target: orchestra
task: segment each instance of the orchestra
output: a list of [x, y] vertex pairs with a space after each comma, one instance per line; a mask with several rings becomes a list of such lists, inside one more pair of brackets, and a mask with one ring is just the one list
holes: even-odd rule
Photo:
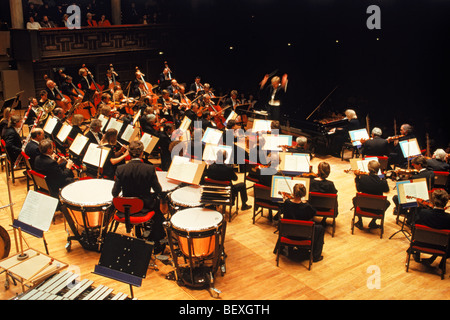
[[[155, 253], [163, 253], [166, 248], [163, 226], [175, 213], [170, 210], [170, 194], [165, 193], [161, 182], [156, 178], [158, 170], [167, 174], [173, 168], [175, 155], [187, 158], [190, 163], [205, 162], [205, 170], [201, 172], [200, 187], [209, 179], [230, 185], [233, 202], [243, 211], [251, 210], [252, 205], [248, 203], [247, 184], [238, 181], [237, 169], [256, 183], [271, 188], [276, 177], [309, 179], [307, 191], [298, 184], [291, 191], [278, 191], [282, 201], [272, 205], [282, 209], [274, 218], [273, 224], [277, 226], [284, 213], [290, 219], [295, 219], [298, 212], [308, 209], [307, 220], [313, 219], [317, 208], [311, 208], [304, 197], [309, 192], [338, 195], [336, 185], [329, 179], [331, 167], [327, 161], [320, 161], [315, 174], [310, 162], [316, 155], [316, 141], [308, 135], [292, 134], [280, 121], [282, 99], [287, 93], [287, 75], [279, 77], [266, 75], [260, 85], [260, 89], [268, 94], [261, 105], [249, 101], [235, 89], [230, 90], [230, 98], [218, 97], [209, 83], [202, 84], [199, 75], [186, 93], [186, 83], [178, 83], [166, 63], [158, 85], [151, 85], [137, 66], [134, 72], [134, 78], [128, 82], [115, 71], [112, 65], [106, 72], [104, 81], [99, 85], [85, 65], [80, 68], [76, 85], [71, 76], [61, 72], [61, 89], [47, 77], [46, 88], [30, 99], [29, 110], [22, 119], [16, 115], [4, 120], [5, 126], [2, 135], [8, 152], [15, 161], [23, 149], [30, 158], [31, 169], [50, 178], [51, 196], [58, 198], [59, 191], [69, 184], [82, 179], [104, 179], [114, 181], [114, 197], [122, 191], [130, 196], [143, 197], [145, 209], [156, 211], [153, 227], [146, 225], [139, 237], [156, 242]], [[441, 147], [428, 157], [418, 154], [411, 158], [402, 155], [401, 143], [415, 138], [412, 126], [406, 123], [400, 127], [400, 134], [384, 138], [380, 127], [373, 127], [368, 138], [361, 139], [358, 151], [362, 161], [366, 158], [389, 157], [388, 168], [379, 175], [380, 163], [371, 159], [366, 170], [352, 169], [355, 187], [358, 192], [374, 195], [382, 195], [390, 191], [387, 181], [388, 176], [396, 181], [426, 178], [429, 190], [433, 189], [434, 171], [449, 171], [448, 155]], [[345, 117], [338, 118], [348, 123], [343, 130], [332, 126], [334, 120], [325, 122], [330, 125], [327, 132], [336, 144], [330, 149], [333, 154], [344, 142], [350, 142], [349, 131], [361, 129], [362, 125], [354, 110], [345, 108]], [[292, 155], [299, 155], [307, 160], [306, 170], [292, 174], [283, 166], [293, 161]], [[322, 261], [323, 235], [327, 217], [318, 224], [318, 245], [313, 262]], [[223, 134], [222, 140], [214, 145], [214, 155], [207, 155], [207, 143], [203, 142], [209, 132]], [[45, 118], [34, 126], [27, 141], [17, 133], [24, 121], [30, 128], [40, 113], [46, 113]], [[277, 148], [267, 149], [271, 143], [267, 136], [288, 135], [290, 142], [275, 145]], [[71, 147], [80, 136], [88, 141], [76, 156]], [[86, 161], [89, 152], [99, 152], [98, 164]], [[147, 137], [157, 140], [151, 151], [142, 145]], [[255, 120], [268, 121], [270, 125], [263, 129], [255, 129]], [[267, 114], [260, 118], [257, 108], [262, 105], [268, 106]], [[52, 133], [43, 130], [53, 119], [56, 124]], [[369, 229], [381, 229], [374, 218], [368, 225]], [[65, 139], [59, 138], [66, 125], [71, 127]], [[137, 131], [129, 141], [125, 136], [129, 130]], [[401, 210], [398, 197], [394, 197], [395, 210]], [[262, 163], [252, 161], [251, 152], [257, 152], [257, 157]], [[361, 217], [354, 225], [360, 229], [364, 228]], [[119, 81], [129, 84], [122, 88]], [[103, 162], [102, 151], [107, 153]], [[337, 204], [334, 212], [337, 217], [338, 211]], [[139, 191], [140, 186], [149, 190]], [[218, 193], [217, 200], [224, 197]], [[180, 151], [180, 145], [187, 146]], [[144, 181], [147, 176], [151, 181]]]

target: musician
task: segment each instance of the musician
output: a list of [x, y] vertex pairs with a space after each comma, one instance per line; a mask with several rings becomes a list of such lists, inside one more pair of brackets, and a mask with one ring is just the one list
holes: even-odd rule
[[372, 156], [387, 156], [389, 153], [389, 142], [381, 137], [382, 135], [382, 131], [379, 127], [374, 127], [371, 132], [371, 139], [365, 141], [361, 141], [362, 145], [360, 151], [363, 157]]
[[160, 118], [164, 118], [168, 121], [173, 121], [173, 104], [174, 104], [169, 91], [164, 89], [161, 93], [162, 94], [160, 98], [159, 98], [157, 103], [161, 105], [160, 110]]
[[[445, 190], [441, 189], [436, 189], [431, 196], [431, 206], [433, 207], [427, 208], [419, 207], [418, 216], [416, 219], [415, 224], [425, 225], [431, 228], [438, 229], [450, 229], [450, 214], [445, 212], [445, 208], [447, 205], [449, 198], [448, 194]], [[431, 265], [437, 257], [436, 255], [432, 255], [430, 258], [422, 260], [422, 262], [428, 265]], [[439, 268], [443, 269], [445, 261], [442, 259], [439, 265]], [[419, 262], [420, 260], [420, 253], [414, 256], [414, 259]], [[447, 255], [450, 255], [450, 249], [447, 249]]]
[[55, 148], [60, 152], [63, 154], [66, 154], [66, 146], [63, 142], [59, 141], [56, 137], [61, 129], [63, 125], [65, 119], [65, 115], [63, 109], [58, 107], [54, 109], [53, 109], [52, 113], [57, 122], [51, 134], [50, 135], [55, 144]]
[[201, 79], [201, 77], [199, 76], [197, 76], [194, 81], [195, 82], [190, 85], [190, 91], [191, 91], [195, 92], [196, 96], [204, 93], [204, 88], [202, 84], [200, 83]]
[[148, 240], [155, 240], [155, 253], [162, 249], [159, 241], [163, 239], [165, 235], [162, 224], [164, 220], [163, 214], [159, 208], [157, 200], [161, 197], [162, 189], [158, 179], [153, 165], [142, 161], [142, 157], [144, 152], [144, 147], [142, 141], [136, 140], [130, 142], [128, 149], [131, 159], [128, 163], [117, 166], [115, 181], [112, 191], [113, 197], [117, 197], [122, 192], [122, 197], [137, 197], [143, 200], [144, 204], [144, 208], [141, 212], [145, 214], [150, 211], [156, 211], [152, 219], [151, 232]]
[[88, 134], [87, 132], [86, 136], [88, 139], [88, 143], [92, 143], [100, 145], [102, 137], [103, 136], [101, 131], [102, 127], [102, 123], [101, 120], [97, 119], [92, 119], [91, 123], [90, 124]]
[[186, 110], [190, 108], [190, 105], [191, 101], [185, 94], [185, 88], [183, 85], [179, 85], [178, 88], [178, 92], [174, 94], [173, 99], [179, 102], [178, 111], [178, 115], [180, 120], [182, 120], [182, 118]]
[[[299, 220], [308, 221], [312, 221], [316, 213], [316, 209], [307, 202], [302, 199], [306, 196], [306, 187], [302, 184], [296, 184], [293, 189], [291, 200], [285, 195], [282, 196], [284, 201], [280, 209], [283, 219]], [[325, 229], [321, 224], [315, 224], [314, 229], [313, 262], [317, 262], [323, 259], [322, 253], [323, 249]], [[289, 246], [288, 256], [292, 257], [295, 253], [293, 248]], [[294, 236], [293, 240], [304, 240]]]
[[169, 91], [170, 97], [172, 97], [178, 92], [179, 86], [179, 85], [176, 79], [172, 79], [169, 86], [165, 89], [168, 91]]
[[271, 79], [271, 84], [266, 86], [266, 82], [267, 84], [270, 75], [266, 74], [263, 79], [260, 83], [260, 94], [263, 100], [270, 119], [275, 120], [280, 120], [281, 113], [283, 112], [283, 102], [287, 89], [287, 84], [288, 80], [287, 78], [287, 74], [284, 74], [281, 79], [277, 75]]
[[166, 68], [163, 69], [162, 73], [160, 73], [160, 77], [159, 81], [161, 88], [162, 89], [166, 89], [167, 85], [164, 84], [167, 83], [171, 80], [172, 80], [170, 69], [166, 67]]
[[56, 87], [56, 83], [55, 82], [51, 80], [47, 80], [46, 84], [47, 98], [51, 100], [58, 101], [62, 100], [60, 96], [58, 94], [55, 88]]
[[192, 107], [185, 111], [185, 116], [187, 116], [192, 122], [193, 123], [198, 120], [202, 118], [198, 116], [200, 106], [199, 105], [196, 101], [194, 102], [192, 102], [191, 106]]
[[152, 115], [151, 113], [144, 116], [142, 116], [140, 120], [141, 126], [142, 131], [149, 134], [153, 136], [159, 137], [160, 132], [159, 131], [159, 127], [160, 123], [157, 121], [157, 117], [153, 114]]
[[26, 146], [24, 150], [25, 154], [29, 156], [29, 163], [32, 169], [34, 169], [34, 162], [37, 156], [40, 155], [39, 144], [45, 137], [45, 134], [42, 128], [36, 127], [31, 130], [30, 135], [30, 139]]
[[78, 74], [79, 72], [79, 76], [81, 77], [78, 85], [85, 93], [89, 91], [87, 90], [92, 90], [90, 89], [91, 85], [91, 82], [88, 76], [89, 74], [87, 69], [85, 68], [80, 68]]
[[312, 151], [309, 147], [309, 143], [308, 138], [303, 136], [300, 136], [296, 138], [296, 145], [295, 147], [287, 148], [286, 150], [287, 152], [298, 153], [302, 153], [309, 154], [311, 160], [314, 156], [314, 155]]
[[359, 129], [362, 127], [360, 122], [355, 111], [352, 109], [348, 109], [345, 111], [345, 115], [348, 120], [347, 131], [346, 129], [347, 132]]
[[171, 137], [174, 130], [174, 125], [170, 123], [165, 123], [163, 126], [163, 130], [159, 135], [159, 141], [158, 141], [161, 153], [161, 169], [164, 171], [168, 171], [170, 167], [172, 159], [171, 156], [169, 149], [170, 144], [172, 141]]
[[413, 133], [413, 127], [409, 124], [406, 123], [401, 125], [400, 130], [400, 137], [397, 139], [391, 139], [394, 137], [388, 137], [388, 140], [392, 140], [393, 148], [392, 152], [388, 156], [388, 165], [391, 169], [393, 166], [398, 166], [403, 168], [407, 168], [408, 160], [404, 156], [400, 146], [400, 142], [403, 141], [415, 138], [415, 136]]
[[10, 119], [13, 114], [13, 110], [9, 107], [6, 107], [3, 111], [3, 116], [1, 120], [0, 121], [0, 137], [2, 136], [4, 128], [5, 128], [8, 126], [9, 122]]
[[83, 136], [83, 131], [81, 127], [81, 124], [82, 126], [84, 120], [84, 116], [81, 114], [76, 114], [72, 116], [71, 122], [72, 128], [68, 136], [69, 138], [74, 139], [76, 138], [78, 134], [82, 134]]
[[40, 141], [39, 146], [40, 155], [37, 156], [34, 162], [34, 166], [36, 171], [46, 176], [47, 185], [48, 185], [51, 196], [58, 198], [59, 190], [75, 180], [72, 170], [73, 163], [71, 159], [67, 160], [65, 158], [59, 157], [54, 153], [53, 144], [50, 139], [44, 139]]
[[102, 173], [103, 177], [107, 179], [114, 180], [115, 172], [117, 167], [122, 164], [125, 164], [125, 159], [128, 157], [129, 153], [126, 147], [119, 145], [117, 141], [118, 136], [118, 132], [116, 129], [112, 128], [107, 130], [103, 136], [101, 141], [101, 145], [110, 149], [110, 150], [104, 164]]
[[41, 90], [39, 94], [40, 98], [38, 102], [38, 105], [42, 107], [42, 105], [43, 107], [48, 100], [49, 100], [48, 98], [48, 94], [46, 90]]
[[[110, 117], [111, 115], [112, 108], [111, 107], [111, 97], [108, 93], [104, 93], [101, 95], [101, 99], [98, 105], [96, 106], [98, 115], [99, 114], [102, 114], [107, 117]], [[101, 111], [105, 108], [109, 108], [109, 112], [107, 113]]]
[[446, 161], [447, 153], [442, 149], [437, 149], [433, 154], [432, 158], [427, 160], [427, 168], [434, 171], [438, 171], [449, 172], [450, 170], [450, 166]]
[[[384, 179], [382, 179], [377, 175], [379, 171], [380, 167], [380, 163], [375, 160], [371, 160], [368, 165], [369, 174], [357, 174], [355, 177], [355, 183], [357, 192], [365, 193], [375, 195], [379, 195], [381, 196], [385, 193], [389, 192], [389, 187], [387, 181]], [[375, 229], [380, 228], [380, 225], [376, 224], [376, 219], [374, 218], [369, 224], [369, 229]], [[362, 218], [358, 216], [358, 220], [354, 225], [359, 229], [363, 230], [363, 225]], [[367, 211], [380, 214], [382, 213], [376, 210], [367, 209], [363, 210]], [[387, 200], [387, 207], [391, 203]], [[355, 203], [355, 198], [353, 198], [353, 203]]]
[[348, 109], [344, 111], [346, 119], [348, 120], [347, 126], [343, 128], [333, 128], [330, 132], [334, 133], [333, 134], [331, 150], [332, 155], [336, 157], [341, 157], [340, 155], [342, 148], [345, 143], [349, 143], [351, 141], [349, 131], [357, 130], [362, 128], [361, 124], [357, 116], [356, 112], [352, 109]]
[[[329, 194], [337, 194], [338, 192], [335, 186], [333, 181], [327, 180], [330, 174], [331, 168], [329, 163], [323, 161], [318, 164], [317, 173], [316, 175], [311, 175], [310, 186], [310, 192], [324, 193]], [[326, 225], [326, 219], [325, 216], [322, 220], [322, 225]], [[336, 205], [335, 211], [337, 217], [338, 213], [338, 205]]]
[[39, 106], [38, 101], [35, 97], [31, 97], [29, 100], [29, 107], [31, 107], [26, 120], [25, 119], [25, 124], [32, 126], [34, 123], [37, 117], [37, 115], [39, 112]]
[[[119, 78], [119, 76], [114, 70], [110, 69], [106, 70], [106, 73], [104, 81], [104, 88], [111, 88], [114, 86], [114, 82], [116, 81], [116, 85]], [[113, 76], [114, 74], [114, 78]]]
[[145, 91], [144, 82], [142, 79], [142, 74], [140, 71], [136, 71], [135, 73], [135, 77], [132, 82], [131, 87], [132, 85], [131, 90], [133, 97], [136, 97], [136, 99], [140, 99], [142, 97], [146, 95], [144, 91]]
[[64, 80], [61, 85], [61, 93], [64, 95], [68, 96], [72, 101], [73, 102], [79, 99], [82, 99], [83, 97], [80, 93], [80, 95], [76, 92], [74, 92], [74, 88], [72, 83], [72, 79], [73, 80], [71, 76], [66, 76]]
[[210, 165], [206, 171], [205, 176], [213, 180], [226, 181], [230, 182], [232, 185], [232, 191], [235, 195], [237, 191], [240, 194], [242, 203], [241, 209], [245, 211], [253, 207], [247, 204], [248, 199], [246, 187], [244, 183], [240, 183], [232, 184], [232, 181], [237, 181], [238, 179], [233, 167], [230, 165], [225, 164], [227, 157], [227, 152], [224, 150], [219, 150], [217, 153], [217, 159], [214, 163]]
[[11, 163], [14, 164], [17, 158], [20, 154], [22, 150], [22, 139], [18, 132], [22, 124], [22, 118], [17, 115], [12, 115], [9, 120], [8, 126], [3, 129], [1, 136], [5, 143], [5, 148], [9, 156]]

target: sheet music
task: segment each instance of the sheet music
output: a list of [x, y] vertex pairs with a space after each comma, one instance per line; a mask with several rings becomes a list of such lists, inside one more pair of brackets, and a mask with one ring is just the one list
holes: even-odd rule
[[110, 151], [110, 148], [106, 147], [99, 147], [99, 145], [92, 143], [90, 143], [83, 159], [83, 162], [98, 167], [102, 168]]
[[415, 139], [410, 139], [402, 141], [399, 142], [402, 152], [404, 157], [407, 158], [419, 155], [421, 154], [420, 148], [418, 144], [417, 139], [413, 138]]
[[132, 127], [134, 126], [130, 124], [128, 125], [127, 125], [123, 133], [122, 134], [121, 139], [130, 143], [134, 136], [135, 137], [136, 137], [139, 131], [139, 128]]
[[78, 134], [70, 146], [69, 150], [73, 152], [74, 154], [79, 155], [80, 155], [83, 150], [88, 142], [88, 138], [82, 134], [80, 133], [78, 133]]
[[190, 162], [190, 159], [186, 157], [175, 156], [172, 160], [172, 162], [168, 172], [167, 177], [168, 178], [187, 183], [198, 184], [203, 173], [205, 167], [205, 163], [196, 163]]
[[285, 192], [288, 194], [292, 194], [295, 185], [300, 184], [304, 185], [307, 191], [306, 195], [303, 199], [308, 201], [309, 195], [309, 184], [310, 180], [307, 178], [292, 177], [280, 176], [272, 176], [271, 197], [276, 201], [281, 201], [283, 196], [278, 193], [281, 192]]
[[355, 130], [349, 131], [349, 133], [353, 146], [360, 146], [362, 145], [361, 140], [364, 139], [366, 140], [370, 138], [366, 129], [357, 129], [359, 130]]
[[116, 118], [111, 117], [107, 125], [106, 130], [108, 130], [112, 128], [117, 130], [119, 133], [122, 127], [123, 123], [121, 120], [117, 120]]
[[53, 132], [57, 123], [57, 119], [51, 116], [49, 116], [45, 125], [44, 126], [43, 131], [51, 135]]
[[219, 150], [225, 150], [227, 153], [227, 157], [225, 161], [226, 164], [230, 164], [231, 162], [232, 151], [233, 151], [232, 147], [227, 145], [223, 145], [215, 146], [217, 145], [206, 144], [204, 149], [203, 156], [203, 160], [210, 163], [216, 162], [217, 158], [217, 154]]
[[71, 131], [72, 130], [72, 126], [66, 123], [63, 123], [63, 124], [58, 134], [57, 133], [57, 138], [59, 141], [64, 142], [67, 138], [67, 137]]
[[144, 151], [147, 153], [151, 153], [157, 142], [158, 142], [159, 138], [155, 136], [151, 136], [151, 135], [147, 133], [143, 133], [143, 134], [140, 140], [143, 143], [144, 147]]
[[46, 195], [32, 190], [30, 190], [27, 195], [18, 217], [18, 220], [26, 224], [38, 229], [42, 231], [48, 231], [51, 225], [53, 218], [55, 212], [59, 201], [55, 198]]
[[140, 120], [141, 112], [140, 108], [133, 117], [132, 125], [134, 126], [135, 124], [138, 120], [139, 118]]
[[272, 120], [266, 120], [258, 119], [254, 119], [252, 130], [252, 132], [269, 132], [272, 130], [271, 127]]
[[220, 130], [209, 127], [208, 127], [205, 132], [202, 138], [202, 142], [206, 144], [210, 144], [217, 145], [222, 141], [222, 138], [223, 132]]
[[192, 120], [190, 119], [186, 116], [185, 116], [179, 128], [178, 129], [184, 132], [189, 130], [189, 128], [191, 124]]
[[[291, 146], [292, 144], [292, 136], [288, 135], [281, 135], [267, 134], [263, 134], [260, 138], [260, 139], [264, 139], [264, 144], [262, 148], [262, 150], [273, 151], [283, 151], [281, 150], [283, 149], [278, 146], [286, 146], [284, 145]], [[260, 143], [261, 145], [261, 140]]]
[[[401, 198], [399, 195], [402, 204], [407, 203], [415, 203], [417, 200], [417, 198], [425, 200], [429, 199], [428, 187], [427, 186], [426, 179], [420, 179], [421, 181], [414, 182], [410, 182], [402, 183], [400, 189], [399, 187], [399, 192], [403, 193]], [[410, 197], [412, 198], [407, 198]]]
[[310, 156], [307, 154], [286, 154], [284, 158], [284, 165], [282, 162], [280, 165], [282, 169], [282, 170], [286, 171], [299, 172], [309, 172], [310, 170]]
[[102, 124], [101, 131], [104, 131], [104, 129], [107, 124], [109, 120], [110, 119], [106, 117], [102, 114], [101, 113], [98, 117], [98, 118], [101, 122]]
[[234, 120], [239, 116], [237, 114], [233, 109], [227, 118], [224, 124], [226, 125], [229, 122], [227, 121]]

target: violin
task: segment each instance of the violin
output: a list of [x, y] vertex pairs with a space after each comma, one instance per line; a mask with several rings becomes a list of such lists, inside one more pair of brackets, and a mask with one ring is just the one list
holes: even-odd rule
[[293, 199], [294, 197], [290, 194], [286, 192], [280, 191], [278, 193], [280, 196], [281, 194], [283, 198]]
[[319, 176], [315, 173], [313, 172], [305, 173], [307, 172], [303, 173], [297, 176], [298, 177], [312, 177], [316, 178]]
[[[407, 195], [406, 198], [409, 199], [416, 199], [417, 202], [419, 206], [427, 208], [429, 208], [433, 209], [434, 207], [433, 203], [430, 201], [429, 201], [419, 198], [412, 196]], [[447, 210], [450, 206], [447, 206], [442, 209]]]
[[398, 135], [394, 136], [386, 138], [386, 140], [389, 142], [393, 142], [391, 141], [397, 140], [405, 136], [406, 135]]

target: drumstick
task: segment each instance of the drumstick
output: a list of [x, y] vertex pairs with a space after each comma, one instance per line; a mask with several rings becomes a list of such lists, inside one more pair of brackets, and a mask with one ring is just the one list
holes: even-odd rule
[[52, 257], [49, 262], [40, 269], [29, 278], [28, 280], [30, 280], [40, 273], [41, 272], [46, 268], [51, 265], [52, 265], [54, 260]]

